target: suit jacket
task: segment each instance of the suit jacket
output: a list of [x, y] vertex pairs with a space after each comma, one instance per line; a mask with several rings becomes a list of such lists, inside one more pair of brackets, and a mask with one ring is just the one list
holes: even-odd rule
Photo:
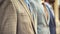
[[42, 4], [41, 3], [40, 7], [37, 8], [39, 8], [37, 14], [37, 21], [38, 19], [37, 23], [38, 22], [37, 26], [38, 24], [37, 29], [38, 34], [50, 34], [49, 26], [49, 22], [50, 18], [49, 11], [48, 14], [48, 20], [46, 20], [46, 19], [45, 15], [46, 17], [44, 9]]
[[[33, 6], [35, 10], [36, 12], [37, 10], [37, 34], [50, 34], [49, 25], [48, 27], [49, 24], [50, 16], [49, 14], [48, 21], [46, 20], [45, 15], [46, 17], [44, 10], [42, 3], [40, 3], [36, 0], [34, 3], [35, 7]], [[48, 13], [49, 13], [49, 12], [48, 11]]]
[[35, 29], [34, 22], [32, 18], [28, 8], [27, 9], [25, 2], [24, 4], [24, 0], [19, 0], [21, 1], [15, 0], [0, 0], [0, 34], [36, 34]]

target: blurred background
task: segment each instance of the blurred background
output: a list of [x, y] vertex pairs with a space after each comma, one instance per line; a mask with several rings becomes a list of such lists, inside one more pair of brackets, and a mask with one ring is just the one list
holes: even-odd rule
[[60, 0], [55, 0], [54, 5], [54, 10], [56, 21], [56, 27], [57, 25], [56, 30], [57, 34], [60, 34]]

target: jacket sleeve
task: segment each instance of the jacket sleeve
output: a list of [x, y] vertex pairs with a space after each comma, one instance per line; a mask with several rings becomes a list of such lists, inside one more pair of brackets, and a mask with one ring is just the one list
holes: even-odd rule
[[0, 34], [16, 34], [16, 29], [17, 17], [16, 11], [13, 6], [10, 0], [0, 0]]

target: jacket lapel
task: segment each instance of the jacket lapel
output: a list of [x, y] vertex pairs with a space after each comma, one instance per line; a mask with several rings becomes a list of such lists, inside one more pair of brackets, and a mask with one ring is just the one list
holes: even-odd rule
[[31, 14], [30, 11], [24, 2], [24, 0], [11, 0], [11, 1], [13, 5], [14, 7], [15, 5], [15, 9], [16, 7], [18, 11], [21, 11], [19, 7], [20, 7], [20, 2], [26, 11], [31, 21], [32, 27], [34, 31], [35, 34], [36, 34], [34, 22]]
[[48, 13], [48, 19], [46, 19], [46, 18], [45, 11], [43, 15], [45, 19], [46, 25], [49, 26], [49, 24], [50, 16], [47, 8], [45, 4], [43, 5], [45, 9], [46, 8], [44, 11], [46, 10]]
[[25, 9], [31, 21], [32, 26], [35, 34], [36, 34], [35, 25], [35, 23], [34, 22], [31, 14], [30, 11], [26, 5], [23, 0], [20, 0], [21, 3]]

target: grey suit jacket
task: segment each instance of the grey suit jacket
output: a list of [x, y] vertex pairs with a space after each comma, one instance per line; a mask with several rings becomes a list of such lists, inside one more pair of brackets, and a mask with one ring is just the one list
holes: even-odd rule
[[[31, 17], [31, 15], [28, 9], [27, 7], [26, 9], [26, 5], [25, 5], [23, 0], [22, 0], [19, 2], [17, 1], [19, 0], [0, 0], [0, 34], [35, 34], [35, 28], [34, 23]], [[16, 2], [17, 2], [19, 3], [15, 3]]]
[[[34, 0], [30, 0], [30, 3], [33, 9], [34, 10], [36, 11], [34, 11], [36, 15], [37, 12], [37, 34], [50, 34], [49, 25], [50, 16], [49, 11], [48, 14], [48, 20], [46, 20], [46, 17], [44, 16], [46, 16], [43, 5], [41, 5], [43, 4], [39, 2], [39, 0], [34, 1], [36, 0], [32, 1]], [[48, 11], [48, 9], [46, 10]]]
[[43, 5], [42, 4], [41, 2], [40, 6], [36, 7], [38, 8], [37, 11], [38, 11], [37, 14], [37, 23], [38, 21], [37, 28], [37, 33], [40, 34], [50, 34], [49, 26], [50, 16], [50, 15], [48, 11], [48, 20], [46, 20], [46, 17], [44, 16], [46, 16]]

